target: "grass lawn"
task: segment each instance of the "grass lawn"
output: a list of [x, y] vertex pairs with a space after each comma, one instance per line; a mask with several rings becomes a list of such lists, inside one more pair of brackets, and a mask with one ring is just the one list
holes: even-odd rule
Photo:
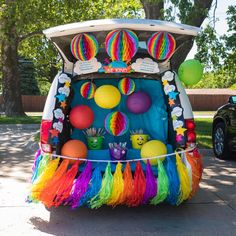
[[[197, 142], [200, 148], [212, 148], [211, 132], [212, 126], [212, 119], [210, 118], [196, 118], [195, 120], [196, 124]], [[36, 116], [16, 117], [9, 117], [1, 116], [0, 119], [0, 124], [40, 124], [41, 122], [41, 116]]]
[[211, 136], [212, 130], [212, 119], [210, 118], [196, 118], [195, 120], [196, 124], [197, 142], [200, 148], [212, 148], [212, 140]]
[[12, 117], [0, 116], [0, 124], [40, 124], [41, 122], [42, 117], [40, 116], [28, 116], [16, 117]]

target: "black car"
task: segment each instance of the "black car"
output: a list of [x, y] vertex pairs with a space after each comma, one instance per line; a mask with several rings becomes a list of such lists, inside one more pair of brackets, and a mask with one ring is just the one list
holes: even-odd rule
[[221, 159], [223, 159], [236, 158], [236, 96], [230, 96], [229, 99], [228, 103], [219, 108], [214, 116], [213, 121], [212, 138], [213, 146], [213, 150], [215, 154], [215, 156]]

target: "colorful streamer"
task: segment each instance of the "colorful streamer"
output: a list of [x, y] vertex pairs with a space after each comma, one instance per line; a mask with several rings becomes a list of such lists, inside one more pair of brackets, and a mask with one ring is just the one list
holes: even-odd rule
[[158, 172], [157, 189], [158, 189], [157, 194], [151, 201], [150, 204], [156, 205], [162, 202], [167, 198], [169, 191], [169, 184], [168, 177], [165, 170], [164, 166], [161, 160], [158, 159]]
[[56, 207], [60, 206], [70, 195], [71, 190], [73, 185], [74, 180], [78, 172], [79, 161], [76, 161], [70, 169], [65, 173], [61, 179], [60, 184], [59, 182], [59, 187], [57, 191], [57, 194], [53, 202], [53, 205]]
[[176, 160], [177, 170], [179, 175], [180, 183], [180, 193], [179, 198], [177, 202], [177, 206], [178, 205], [183, 202], [183, 201], [188, 199], [191, 191], [190, 182], [189, 175], [188, 177], [188, 172], [186, 167], [181, 160], [181, 158], [177, 152], [176, 154]]
[[180, 184], [178, 172], [177, 173], [176, 160], [175, 155], [174, 155], [166, 158], [166, 163], [165, 167], [169, 182], [169, 192], [166, 201], [172, 205], [177, 205], [178, 200], [181, 193], [180, 190]]
[[52, 177], [57, 168], [57, 167], [59, 163], [60, 158], [56, 158], [56, 159], [49, 161], [48, 165], [45, 168], [45, 169], [39, 177], [34, 183], [32, 186], [31, 191], [31, 199], [35, 200], [39, 200], [39, 197], [44, 188], [47, 183]]
[[126, 204], [131, 201], [134, 189], [134, 186], [132, 174], [131, 169], [129, 161], [126, 165], [126, 166], [124, 170], [123, 176], [124, 180], [124, 189], [122, 194], [121, 201], [124, 204]]
[[128, 206], [137, 206], [141, 204], [144, 197], [146, 186], [146, 182], [144, 173], [142, 169], [140, 161], [137, 162], [134, 175], [134, 183], [133, 194], [131, 199], [132, 200], [128, 202]]
[[83, 205], [87, 206], [95, 210], [105, 204], [114, 207], [121, 204], [133, 207], [143, 204], [149, 204], [156, 205], [164, 201], [166, 201], [172, 205], [177, 205], [190, 198], [195, 194], [199, 186], [203, 169], [202, 164], [201, 157], [197, 151], [186, 153], [181, 156], [176, 152], [172, 157], [167, 155], [165, 160], [157, 159], [158, 164], [157, 167], [158, 174], [156, 177], [148, 159], [145, 168], [145, 175], [140, 160], [136, 161], [136, 165], [134, 173], [132, 173], [130, 162], [126, 162], [124, 170], [120, 161], [116, 163], [116, 167], [114, 172], [111, 171], [111, 162], [108, 162], [104, 174], [102, 174], [99, 162], [93, 170], [91, 162], [87, 159], [81, 173], [78, 173], [79, 161], [76, 161], [71, 167], [69, 160], [65, 159], [60, 162], [60, 158], [51, 160], [50, 155], [37, 153], [35, 160], [33, 177], [35, 177], [27, 202], [36, 202], [40, 201], [47, 207], [57, 207], [61, 205], [69, 205], [73, 209]]
[[110, 161], [107, 165], [104, 176], [102, 181], [102, 185], [101, 189], [98, 194], [98, 196], [96, 196], [90, 201], [90, 205], [92, 209], [94, 208], [98, 208], [100, 207], [107, 202], [111, 195], [113, 186], [113, 177], [111, 171], [111, 166]]
[[90, 162], [87, 162], [87, 164], [83, 171], [74, 183], [74, 186], [72, 191], [71, 192], [69, 197], [65, 201], [64, 205], [70, 205], [72, 208], [73, 209], [77, 207], [78, 207], [80, 200], [83, 195], [87, 190], [92, 173], [92, 166]]
[[102, 176], [99, 164], [98, 164], [96, 168], [94, 170], [92, 175], [91, 180], [89, 184], [87, 192], [81, 197], [80, 201], [79, 206], [86, 205], [88, 205], [90, 208], [90, 202], [89, 204], [90, 199], [94, 199], [92, 200], [95, 201], [101, 188], [102, 182]]
[[142, 203], [145, 204], [149, 202], [149, 200], [155, 197], [157, 193], [157, 182], [155, 177], [151, 168], [150, 162], [151, 161], [147, 160], [146, 171], [146, 187], [143, 200]]
[[107, 203], [108, 205], [112, 205], [114, 207], [122, 202], [122, 194], [124, 190], [124, 183], [122, 171], [122, 165], [120, 162], [116, 165], [116, 169], [115, 172], [113, 176], [113, 187], [111, 195]]

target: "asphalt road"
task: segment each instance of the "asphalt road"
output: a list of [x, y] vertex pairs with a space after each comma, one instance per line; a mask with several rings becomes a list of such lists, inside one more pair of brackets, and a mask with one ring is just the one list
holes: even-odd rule
[[177, 207], [162, 204], [156, 207], [150, 206], [145, 206], [136, 208], [118, 207], [114, 209], [107, 207], [103, 207], [97, 210], [92, 210], [84, 208], [73, 210], [63, 207], [49, 211], [45, 209], [43, 205], [39, 204], [28, 204], [24, 201], [28, 191], [34, 152], [36, 147], [32, 142], [32, 136], [35, 131], [30, 128], [26, 130], [21, 128], [0, 126], [1, 137], [0, 138], [0, 235], [5, 236], [12, 235], [16, 236], [21, 235], [84, 235], [104, 235], [122, 236], [127, 235], [132, 236], [149, 235], [236, 235], [236, 161], [221, 161], [216, 159], [211, 155], [205, 153], [203, 158], [205, 167], [200, 189], [195, 197], [191, 200]]

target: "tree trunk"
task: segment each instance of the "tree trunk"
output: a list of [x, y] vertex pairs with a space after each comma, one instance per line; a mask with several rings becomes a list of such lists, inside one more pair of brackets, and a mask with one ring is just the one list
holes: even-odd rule
[[158, 0], [154, 1], [146, 0], [141, 0], [142, 4], [144, 8], [145, 14], [146, 19], [157, 19], [162, 20], [164, 17], [164, 0]]
[[2, 73], [3, 79], [2, 83], [3, 93], [3, 108], [7, 116], [16, 116], [25, 115], [23, 108], [21, 97], [20, 83], [20, 79], [18, 71], [18, 55], [17, 51], [18, 45], [18, 39], [16, 31], [15, 23], [16, 17], [15, 2], [11, 0], [6, 1], [8, 14], [2, 17], [1, 26], [3, 30], [2, 34], [3, 36], [1, 40], [1, 49]]
[[14, 116], [25, 115], [23, 108], [21, 97], [20, 84], [18, 69], [17, 50], [17, 43], [12, 42], [12, 39], [7, 40], [6, 38], [2, 43], [2, 59], [3, 89], [3, 103], [5, 114], [8, 116]]

